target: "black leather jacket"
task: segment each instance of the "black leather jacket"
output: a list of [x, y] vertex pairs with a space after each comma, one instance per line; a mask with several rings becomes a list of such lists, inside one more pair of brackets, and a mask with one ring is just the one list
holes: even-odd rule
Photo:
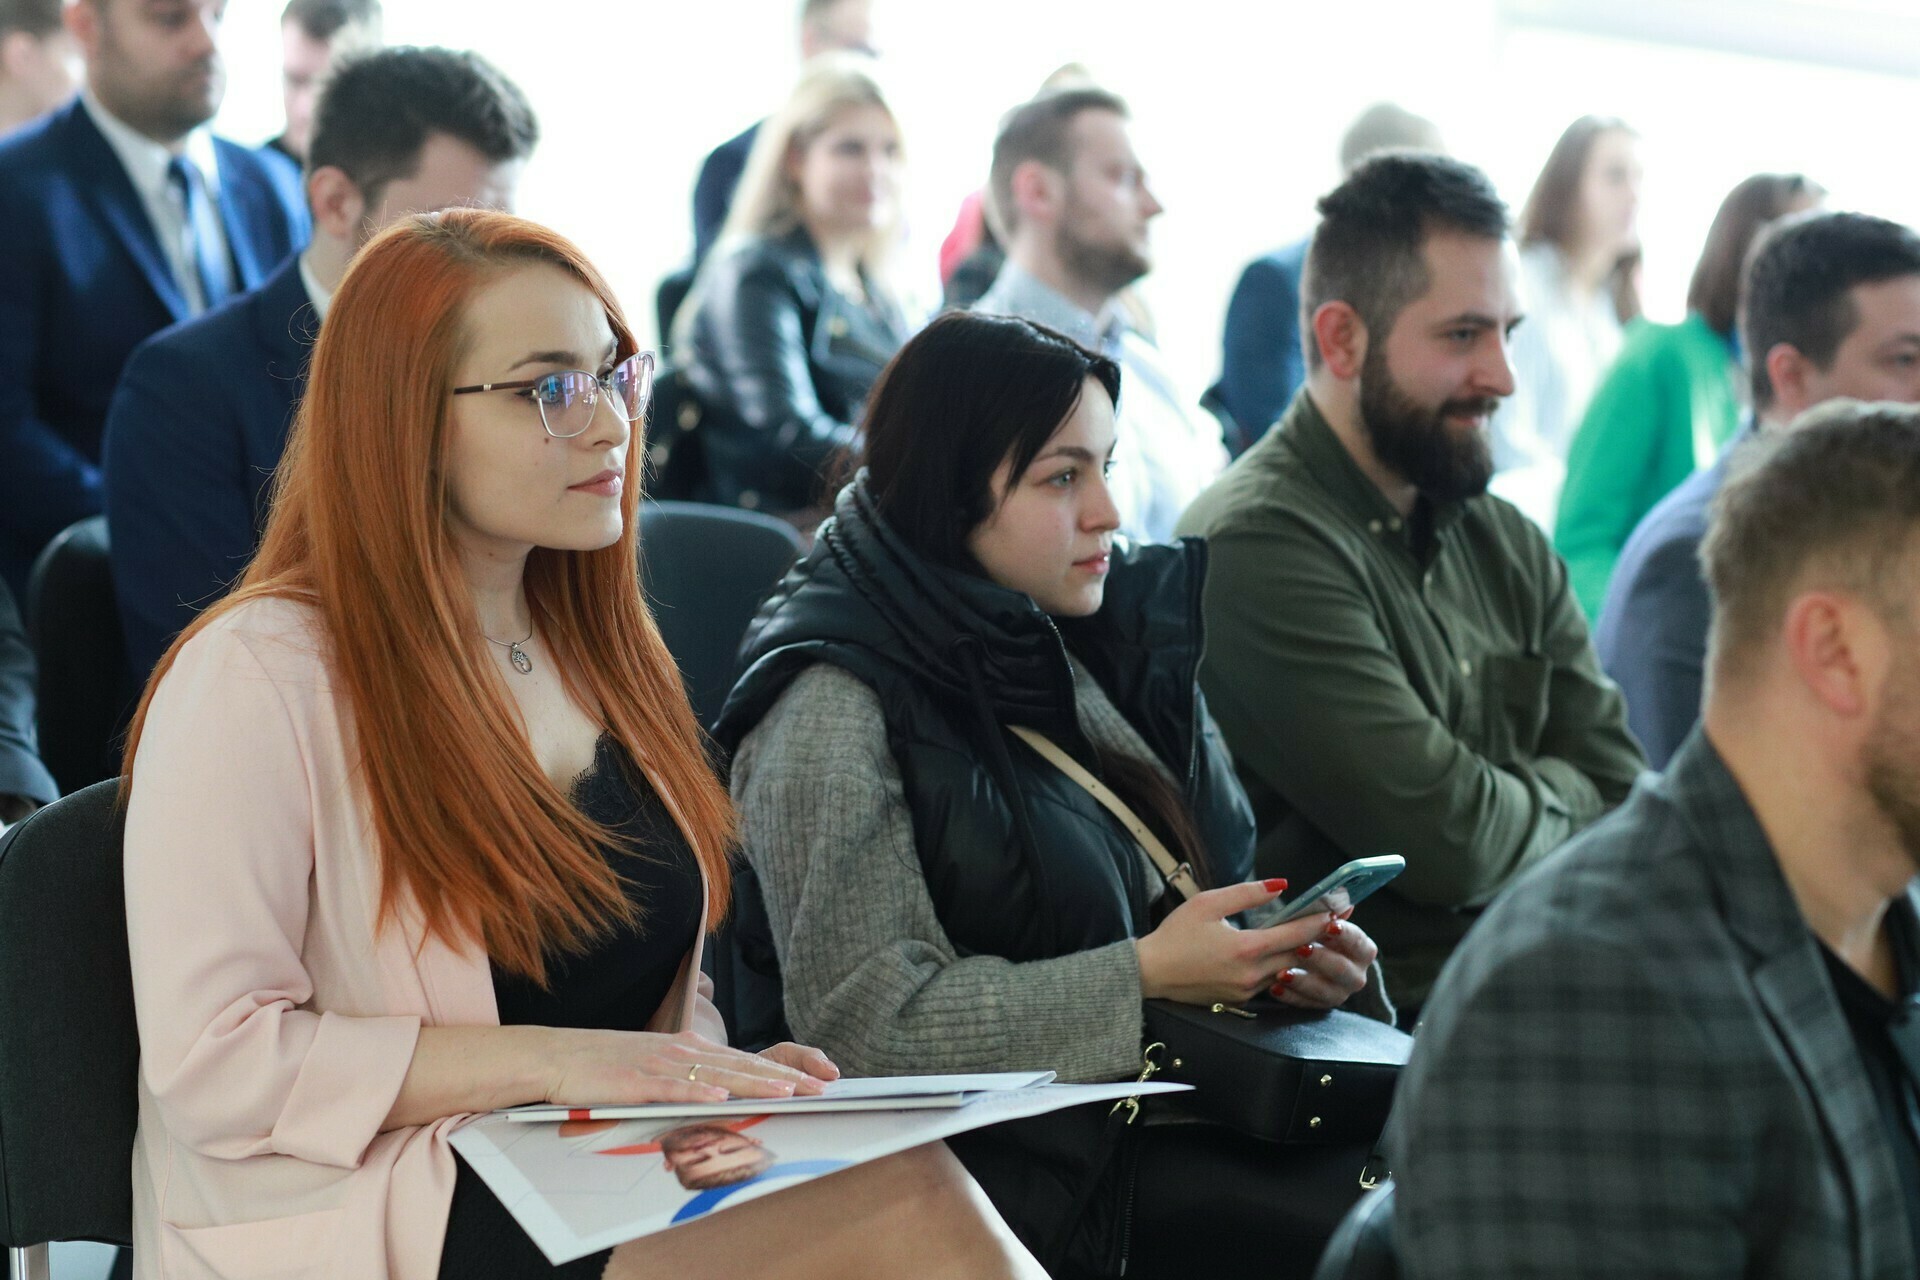
[[682, 353], [686, 379], [703, 412], [699, 433], [714, 500], [780, 514], [824, 505], [828, 466], [850, 442], [869, 389], [909, 334], [898, 307], [877, 294], [865, 305], [847, 299], [830, 284], [808, 233], [802, 227], [780, 237], [762, 237], [743, 243], [708, 262], [698, 292], [688, 351]]

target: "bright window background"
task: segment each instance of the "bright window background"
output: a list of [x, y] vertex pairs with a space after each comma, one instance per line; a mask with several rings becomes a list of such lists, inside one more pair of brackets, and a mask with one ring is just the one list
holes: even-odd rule
[[[1388, 97], [1437, 120], [1454, 152], [1486, 168], [1517, 209], [1559, 130], [1583, 112], [1620, 114], [1643, 132], [1647, 173], [1642, 218], [1648, 310], [1658, 319], [1679, 316], [1692, 263], [1718, 201], [1735, 181], [1757, 170], [1804, 171], [1830, 190], [1833, 204], [1920, 223], [1909, 136], [1920, 98], [1920, 44], [1910, 0], [1359, 0], [1324, 6], [1297, 0], [970, 0], [962, 4], [876, 0], [885, 62], [909, 148], [910, 257], [932, 295], [934, 256], [962, 197], [982, 182], [996, 119], [1064, 61], [1080, 61], [1133, 104], [1137, 144], [1168, 213], [1157, 223], [1157, 271], [1144, 283], [1170, 360], [1195, 395], [1215, 377], [1226, 299], [1245, 261], [1310, 229], [1313, 199], [1337, 180], [1336, 145], [1345, 124], [1368, 103]], [[530, 94], [546, 136], [524, 182], [521, 211], [574, 237], [609, 274], [636, 323], [651, 331], [653, 286], [689, 253], [691, 183], [706, 151], [779, 103], [795, 73], [794, 0], [546, 0], [386, 0], [390, 41], [472, 47], [497, 63]], [[264, 139], [279, 128], [277, 0], [232, 5], [225, 25], [231, 85], [219, 126], [238, 139]]]

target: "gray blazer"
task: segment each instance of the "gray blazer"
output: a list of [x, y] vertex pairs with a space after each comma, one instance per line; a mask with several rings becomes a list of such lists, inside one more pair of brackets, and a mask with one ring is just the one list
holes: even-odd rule
[[[1917, 1273], [1897, 1172], [1868, 1080], [1822, 962], [1756, 817], [1708, 739], [1696, 729], [1663, 776], [1644, 775], [1627, 802], [1517, 884], [1486, 913], [1442, 974], [1421, 1026], [1387, 1134], [1398, 1186], [1395, 1228], [1409, 1280], [1469, 1277], [1911, 1280]], [[1920, 906], [1912, 892], [1896, 909]]]

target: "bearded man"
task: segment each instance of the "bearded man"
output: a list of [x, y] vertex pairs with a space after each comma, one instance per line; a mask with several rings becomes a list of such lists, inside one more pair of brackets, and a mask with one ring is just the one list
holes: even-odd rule
[[994, 145], [987, 195], [988, 218], [1007, 253], [1006, 263], [974, 311], [1019, 317], [1050, 327], [1121, 364], [1125, 389], [1116, 412], [1117, 438], [1109, 484], [1123, 534], [1137, 541], [1166, 542], [1181, 512], [1224, 467], [1228, 458], [1218, 422], [1181, 391], [1165, 369], [1151, 340], [1141, 332], [1126, 290], [1152, 269], [1149, 223], [1162, 212], [1131, 143], [1126, 104], [1102, 88], [1048, 91], [1013, 110], [1003, 122]]
[[1247, 788], [1260, 829], [1256, 873], [1308, 884], [1349, 858], [1402, 854], [1408, 870], [1360, 908], [1405, 1021], [1414, 1019], [1440, 968], [1479, 913], [1505, 885], [1625, 796], [1644, 759], [1625, 726], [1623, 699], [1599, 668], [1563, 564], [1529, 519], [1485, 490], [1493, 470], [1487, 422], [1514, 384], [1507, 343], [1518, 323], [1517, 262], [1505, 206], [1479, 170], [1439, 155], [1405, 152], [1371, 158], [1321, 201], [1303, 289], [1309, 379], [1282, 419], [1184, 514], [1178, 532], [1207, 538], [1211, 556], [1203, 603], [1208, 642], [1200, 679]]
[[236, 293], [256, 286], [307, 240], [309, 225], [297, 167], [276, 154], [261, 154], [211, 134], [207, 126], [224, 96], [225, 68], [217, 41], [226, 0], [72, 0], [62, 15], [83, 56], [86, 81], [77, 100], [0, 141], [0, 465], [0, 576], [21, 600], [33, 558], [64, 526], [102, 511], [101, 437], [109, 400], [130, 351], [152, 333], [216, 307]]

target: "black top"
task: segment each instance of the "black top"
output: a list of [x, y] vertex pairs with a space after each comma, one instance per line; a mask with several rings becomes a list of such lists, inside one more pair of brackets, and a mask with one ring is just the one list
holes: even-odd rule
[[609, 847], [606, 856], [625, 881], [628, 897], [640, 913], [639, 924], [618, 929], [586, 955], [555, 960], [550, 966], [551, 991], [494, 966], [493, 981], [501, 1024], [643, 1031], [666, 995], [697, 935], [704, 888], [693, 851], [653, 788], [610, 736], [601, 736], [592, 767], [575, 780], [571, 794], [579, 810], [627, 841], [629, 847]]
[[1898, 908], [1887, 913], [1887, 926], [1895, 957], [1900, 998], [1891, 1001], [1822, 943], [1820, 949], [1875, 1096], [1899, 1176], [1916, 1255], [1920, 1257], [1920, 940], [1914, 939], [1912, 917]]
[[[643, 913], [638, 926], [621, 928], [587, 953], [550, 964], [551, 991], [493, 967], [493, 980], [501, 1025], [517, 1024], [641, 1031], [664, 999], [698, 930], [704, 888], [693, 852], [653, 788], [609, 735], [598, 740], [593, 765], [575, 780], [570, 793], [578, 809], [625, 839], [625, 845], [606, 848], [606, 856], [626, 881], [628, 897]], [[604, 1272], [610, 1252], [603, 1250], [562, 1266], [552, 1266], [463, 1158], [459, 1161], [438, 1276], [444, 1280], [483, 1275], [493, 1280], [593, 1280]]]

